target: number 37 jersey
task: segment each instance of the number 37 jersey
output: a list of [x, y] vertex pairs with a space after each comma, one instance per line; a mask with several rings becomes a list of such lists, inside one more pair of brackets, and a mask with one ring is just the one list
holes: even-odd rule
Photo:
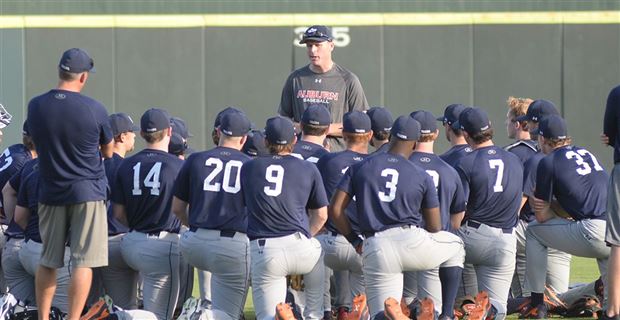
[[521, 162], [517, 156], [496, 146], [489, 146], [477, 149], [461, 158], [455, 167], [462, 181], [467, 201], [467, 207], [465, 215], [465, 220], [473, 220], [497, 228], [512, 228], [516, 225], [522, 197], [523, 169]]
[[272, 155], [256, 158], [244, 164], [241, 174], [241, 184], [246, 206], [249, 212], [248, 221], [248, 235], [250, 239], [282, 237], [298, 232], [310, 237], [307, 209], [318, 209], [328, 205], [328, 200], [320, 174], [315, 164], [289, 155], [285, 156]]
[[573, 146], [565, 146], [556, 149], [540, 161], [537, 170], [535, 197], [548, 202], [555, 196], [562, 208], [568, 212], [574, 220], [589, 218], [605, 219], [607, 196], [607, 185], [609, 177], [594, 155], [585, 149]]

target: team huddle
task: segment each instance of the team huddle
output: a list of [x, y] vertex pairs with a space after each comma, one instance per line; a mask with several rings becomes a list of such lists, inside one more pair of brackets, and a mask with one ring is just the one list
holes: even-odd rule
[[[457, 104], [448, 105], [440, 118], [423, 109], [394, 118], [386, 107], [369, 107], [356, 75], [331, 62], [331, 35], [325, 26], [312, 26], [303, 36], [312, 63], [292, 73], [285, 85], [278, 113], [257, 130], [243, 110], [231, 107], [221, 110], [214, 120], [212, 136], [215, 147], [201, 152], [187, 147], [191, 135], [185, 122], [161, 108], [150, 108], [141, 115], [138, 126], [125, 112], [108, 115], [102, 104], [79, 93], [95, 64], [81, 48], [65, 51], [59, 65], [60, 86], [30, 100], [22, 143], [9, 146], [0, 157], [0, 180], [6, 229], [2, 255], [3, 287], [24, 306], [37, 306], [40, 320], [67, 313], [69, 319], [242, 319], [247, 297], [251, 295], [257, 319], [502, 319], [515, 312], [522, 318], [545, 318], [551, 314], [569, 315], [568, 309], [585, 295], [606, 306], [607, 261], [616, 235], [606, 236], [608, 174], [589, 150], [572, 144], [567, 125], [553, 102], [510, 97], [505, 128], [515, 142], [503, 148], [493, 144], [495, 129], [484, 109]], [[571, 255], [596, 258], [602, 278], [577, 290], [568, 288]], [[194, 267], [199, 273], [200, 299], [190, 297]], [[452, 147], [438, 156], [433, 145], [443, 134]], [[131, 156], [137, 132], [147, 147]], [[329, 69], [318, 73], [328, 58]], [[0, 117], [3, 127], [11, 120]]]

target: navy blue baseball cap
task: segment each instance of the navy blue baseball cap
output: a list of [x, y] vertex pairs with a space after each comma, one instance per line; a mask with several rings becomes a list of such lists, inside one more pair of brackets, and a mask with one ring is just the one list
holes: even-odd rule
[[440, 117], [435, 120], [440, 121], [441, 121], [445, 124], [451, 125], [458, 120], [461, 113], [463, 111], [467, 108], [465, 105], [461, 104], [453, 104], [449, 105], [445, 108], [443, 117]]
[[343, 132], [352, 133], [366, 133], [372, 130], [370, 117], [364, 112], [354, 110], [346, 113], [343, 117]]
[[182, 137], [179, 133], [173, 132], [168, 146], [168, 153], [175, 155], [179, 155], [184, 154], [188, 147], [186, 140]]
[[538, 128], [538, 134], [546, 138], [551, 139], [564, 139], [568, 137], [567, 126], [566, 121], [558, 115], [548, 115], [543, 118], [540, 122]]
[[129, 132], [136, 132], [141, 129], [135, 124], [130, 116], [125, 113], [117, 113], [109, 115], [109, 121], [114, 137], [122, 133]]
[[391, 130], [391, 135], [400, 139], [410, 141], [414, 140], [418, 140], [420, 136], [420, 129], [421, 127], [419, 122], [410, 116], [403, 115], [397, 118], [394, 123]]
[[230, 112], [223, 115], [221, 119], [219, 128], [220, 132], [227, 136], [236, 137], [247, 135], [251, 128], [251, 122], [244, 113], [236, 112]]
[[65, 51], [62, 56], [59, 63], [59, 68], [64, 71], [72, 73], [91, 72], [95, 73], [94, 63], [93, 59], [89, 56], [87, 52], [79, 48], [73, 48]]
[[315, 25], [308, 28], [304, 33], [299, 43], [303, 44], [309, 41], [315, 41], [319, 42], [328, 41], [332, 41], [333, 39], [331, 28], [321, 25]]
[[30, 136], [30, 132], [28, 126], [27, 121], [28, 120], [24, 121], [22, 129], [22, 135], [29, 136]]
[[242, 113], [244, 112], [240, 110], [235, 107], [226, 107], [226, 108], [220, 111], [216, 116], [214, 123], [214, 128], [215, 128], [219, 127], [221, 119], [221, 118], [223, 115], [231, 112], [236, 113]]
[[269, 151], [265, 144], [265, 136], [263, 132], [258, 130], [252, 130], [248, 135], [248, 137], [242, 149], [242, 152], [250, 156], [255, 157], [260, 156], [269, 155]]
[[166, 129], [171, 127], [171, 122], [169, 113], [165, 110], [158, 108], [150, 108], [142, 115], [141, 120], [141, 131], [149, 133], [156, 132], [161, 130]]
[[291, 120], [287, 118], [279, 116], [271, 118], [267, 120], [265, 130], [266, 140], [273, 144], [284, 145], [294, 142], [295, 134], [294, 126]]
[[305, 109], [301, 119], [301, 123], [306, 124], [321, 126], [328, 126], [331, 122], [331, 116], [329, 110], [325, 106], [317, 104], [309, 106]]
[[471, 135], [486, 131], [491, 128], [491, 124], [488, 117], [487, 113], [482, 109], [478, 107], [472, 107], [466, 109], [460, 114], [459, 119], [453, 126], [458, 126], [462, 130], [466, 132]]
[[389, 132], [393, 124], [393, 118], [391, 112], [387, 108], [383, 107], [376, 106], [369, 109], [367, 113], [370, 118], [371, 122], [371, 127], [373, 132], [387, 131]]
[[422, 110], [419, 111], [415, 111], [410, 114], [410, 118], [411, 117], [419, 122], [421, 127], [420, 132], [422, 134], [428, 134], [436, 132], [437, 128], [436, 119], [434, 115], [430, 112]]
[[525, 121], [527, 120], [535, 122], [540, 122], [542, 118], [543, 118], [549, 115], [560, 115], [556, 107], [553, 102], [543, 99], [539, 99], [533, 101], [529, 106], [526, 114], [516, 118], [517, 121]]
[[183, 139], [188, 139], [189, 137], [193, 137], [193, 134], [189, 132], [189, 131], [188, 127], [186, 123], [182, 118], [176, 117], [172, 117], [171, 120], [171, 124], [174, 132], [176, 132], [180, 134]]

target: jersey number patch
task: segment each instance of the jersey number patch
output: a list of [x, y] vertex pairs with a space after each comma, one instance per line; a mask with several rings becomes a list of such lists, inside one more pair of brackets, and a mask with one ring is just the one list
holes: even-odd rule
[[[205, 178], [203, 185], [203, 191], [219, 192], [222, 188], [227, 193], [235, 194], [239, 192], [241, 188], [240, 179], [240, 171], [243, 163], [237, 160], [229, 160], [225, 166], [220, 158], [208, 158], [205, 162], [205, 166], [210, 167], [214, 167], [213, 171]], [[223, 167], [224, 171], [222, 182], [215, 181], [217, 176], [222, 170]], [[234, 185], [230, 185], [231, 180], [234, 181]], [[233, 168], [235, 173], [235, 177], [232, 177], [233, 173]]]
[[266, 195], [273, 197], [279, 196], [282, 191], [283, 180], [284, 174], [284, 168], [279, 165], [269, 165], [266, 169], [265, 177], [266, 181], [274, 185], [271, 186], [265, 186], [263, 190]]
[[13, 160], [13, 159], [10, 153], [10, 151], [7, 147], [2, 154], [2, 157], [4, 157], [5, 163], [0, 168], [0, 172], [5, 170], [6, 169], [12, 164]]
[[399, 177], [399, 172], [391, 168], [387, 168], [381, 171], [381, 176], [389, 179], [386, 182], [386, 188], [388, 189], [389, 193], [382, 191], [378, 193], [379, 199], [384, 202], [392, 202], [396, 197], [397, 186]]
[[500, 159], [490, 159], [489, 161], [489, 165], [491, 169], [497, 169], [496, 179], [493, 187], [493, 191], [496, 193], [503, 192], [504, 190], [502, 184], [503, 177], [504, 171], [504, 162]]
[[[160, 180], [161, 162], [156, 162], [151, 168], [143, 181], [144, 187], [150, 188], [150, 194], [158, 196], [160, 195]], [[133, 184], [132, 195], [142, 195], [142, 190], [140, 186], [140, 174], [141, 162], [138, 162], [133, 168], [134, 172], [133, 177]]]
[[580, 175], [589, 175], [592, 171], [590, 164], [584, 161], [583, 156], [589, 156], [592, 163], [595, 171], [602, 171], [603, 167], [599, 164], [596, 158], [593, 154], [588, 151], [584, 149], [580, 149], [576, 151], [578, 152], [573, 151], [569, 151], [565, 153], [566, 159], [574, 159], [578, 167], [575, 171]]

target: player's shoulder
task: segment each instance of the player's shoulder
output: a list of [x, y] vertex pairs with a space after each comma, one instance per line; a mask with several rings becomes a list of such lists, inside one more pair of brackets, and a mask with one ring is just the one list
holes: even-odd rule
[[504, 147], [505, 150], [510, 151], [514, 149], [523, 148], [533, 151], [533, 152], [537, 152], [537, 145], [535, 141], [531, 140], [518, 140]]
[[356, 74], [351, 71], [348, 69], [338, 64], [334, 63], [334, 70], [338, 73], [344, 78], [350, 80], [359, 80]]

